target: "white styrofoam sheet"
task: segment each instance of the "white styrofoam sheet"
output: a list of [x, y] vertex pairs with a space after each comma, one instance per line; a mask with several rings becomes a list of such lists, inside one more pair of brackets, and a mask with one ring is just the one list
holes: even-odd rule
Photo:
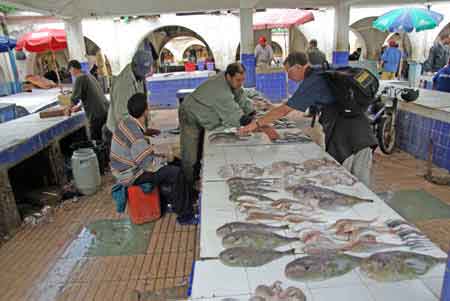
[[[236, 221], [245, 221], [247, 215], [239, 211], [228, 199], [229, 191], [226, 182], [217, 173], [218, 169], [225, 164], [238, 163], [253, 163], [260, 167], [267, 166], [277, 161], [290, 161], [300, 163], [308, 159], [331, 158], [316, 144], [292, 144], [294, 145], [216, 146], [212, 152], [206, 152], [204, 159], [202, 198], [202, 218], [200, 248], [200, 258], [208, 258], [209, 260], [201, 261], [200, 273], [196, 267], [192, 298], [235, 298], [240, 301], [252, 294], [257, 285], [263, 284], [270, 285], [276, 280], [282, 281], [284, 288], [293, 285], [303, 289], [309, 300], [368, 300], [372, 301], [385, 300], [437, 300], [445, 266], [444, 264], [437, 265], [420, 278], [410, 281], [380, 283], [368, 278], [357, 268], [344, 275], [323, 281], [309, 281], [301, 282], [291, 281], [285, 278], [284, 271], [286, 264], [301, 254], [280, 259], [258, 268], [230, 268], [220, 263], [216, 256], [223, 250], [220, 238], [216, 234], [216, 229], [227, 222]], [[335, 190], [364, 198], [372, 199], [374, 203], [365, 203], [356, 205], [346, 211], [336, 212], [321, 211], [320, 218], [326, 220], [328, 225], [342, 218], [367, 219], [376, 219], [380, 223], [388, 219], [401, 219], [401, 217], [373, 192], [360, 182], [351, 187], [345, 186], [332, 187]], [[289, 230], [279, 232], [279, 234], [298, 238], [298, 231], [306, 225], [291, 225]], [[215, 278], [222, 279], [222, 284], [211, 284], [202, 277], [206, 271], [214, 271]], [[436, 247], [423, 253], [428, 255], [445, 258], [446, 254]], [[284, 250], [295, 248], [297, 253], [301, 253], [302, 242], [294, 242], [278, 250]], [[228, 278], [231, 286], [238, 280], [244, 281], [244, 274], [248, 282], [235, 285], [229, 290], [223, 287], [223, 282], [228, 283]], [[288, 192], [266, 194], [271, 198], [292, 197]], [[400, 243], [390, 236], [379, 236], [383, 242]], [[270, 224], [282, 224], [271, 220]], [[409, 250], [406, 248], [394, 248], [400, 250]], [[365, 257], [371, 254], [357, 254]]]

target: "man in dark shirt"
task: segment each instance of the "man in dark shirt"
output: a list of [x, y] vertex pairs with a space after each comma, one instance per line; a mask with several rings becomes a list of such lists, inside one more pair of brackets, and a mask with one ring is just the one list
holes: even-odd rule
[[90, 125], [91, 138], [94, 140], [102, 140], [102, 127], [106, 122], [109, 103], [103, 93], [98, 81], [90, 74], [83, 74], [81, 70], [81, 64], [76, 60], [71, 60], [68, 65], [68, 69], [72, 76], [76, 78], [71, 97], [72, 105], [66, 109], [66, 114], [69, 115], [74, 112], [80, 111], [82, 106], [83, 107]]
[[368, 118], [364, 114], [350, 118], [346, 118], [339, 113], [339, 108], [326, 79], [321, 73], [323, 69], [315, 69], [308, 63], [307, 54], [300, 52], [294, 52], [289, 55], [283, 63], [289, 79], [296, 81], [302, 81], [293, 96], [289, 99], [287, 103], [275, 108], [262, 117], [252, 122], [248, 125], [240, 129], [241, 134], [255, 131], [259, 127], [269, 124], [295, 110], [304, 112], [308, 108], [313, 106], [321, 108], [321, 115], [319, 121], [323, 127], [325, 134], [325, 139], [326, 151], [340, 163], [363, 182], [368, 186], [370, 183], [370, 172], [372, 161], [372, 148], [378, 144], [373, 134]]

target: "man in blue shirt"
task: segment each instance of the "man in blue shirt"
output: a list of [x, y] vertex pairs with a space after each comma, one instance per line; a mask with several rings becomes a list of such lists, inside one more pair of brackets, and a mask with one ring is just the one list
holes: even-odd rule
[[312, 68], [308, 61], [306, 54], [301, 52], [293, 52], [285, 59], [284, 66], [289, 78], [297, 82], [302, 81], [294, 94], [287, 102], [273, 109], [263, 116], [240, 129], [240, 134], [252, 132], [265, 125], [267, 125], [295, 110], [304, 112], [308, 107], [315, 106], [320, 108], [321, 112], [319, 121], [324, 129], [325, 137], [326, 151], [340, 163], [364, 183], [370, 185], [370, 173], [372, 162], [372, 148], [376, 147], [377, 143], [376, 139], [373, 134], [369, 120], [365, 114], [361, 114], [355, 117], [350, 118], [346, 118], [339, 113], [339, 109], [326, 78], [321, 74], [322, 70]]
[[393, 40], [389, 41], [389, 46], [384, 52], [381, 59], [382, 68], [381, 80], [395, 80], [395, 75], [399, 70], [400, 61], [402, 56], [402, 52], [398, 48], [398, 44]]
[[450, 92], [450, 60], [449, 60], [446, 66], [445, 66], [438, 71], [433, 77], [433, 89], [436, 90], [444, 92]]

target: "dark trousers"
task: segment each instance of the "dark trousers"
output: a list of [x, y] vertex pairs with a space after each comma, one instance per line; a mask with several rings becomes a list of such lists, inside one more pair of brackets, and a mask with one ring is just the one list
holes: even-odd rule
[[145, 183], [149, 183], [160, 188], [161, 209], [163, 213], [168, 203], [172, 205], [174, 212], [180, 215], [193, 214], [193, 192], [187, 184], [184, 178], [184, 176], [180, 167], [175, 165], [167, 165], [154, 172], [145, 172], [133, 182], [137, 185]]
[[102, 117], [90, 120], [89, 125], [90, 123], [90, 129], [91, 139], [94, 140], [99, 141], [103, 140], [102, 129], [106, 122], [107, 118], [107, 116]]

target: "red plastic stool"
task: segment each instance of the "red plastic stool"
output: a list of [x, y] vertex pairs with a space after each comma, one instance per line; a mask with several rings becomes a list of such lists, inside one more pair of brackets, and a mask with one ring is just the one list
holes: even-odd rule
[[133, 224], [141, 224], [154, 221], [161, 217], [161, 213], [159, 191], [158, 186], [149, 193], [144, 193], [140, 186], [136, 185], [128, 187], [128, 212], [131, 220]]

